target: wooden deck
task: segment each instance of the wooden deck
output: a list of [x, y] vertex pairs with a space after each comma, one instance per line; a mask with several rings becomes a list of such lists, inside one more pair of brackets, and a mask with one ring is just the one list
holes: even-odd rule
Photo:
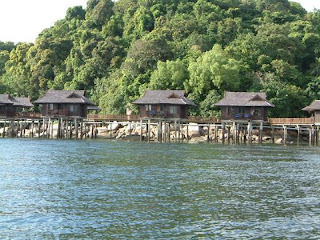
[[[126, 114], [120, 115], [113, 115], [109, 114], [105, 115], [99, 114], [88, 114], [87, 119], [93, 121], [140, 121], [140, 115], [124, 115]], [[189, 116], [187, 120], [190, 122], [203, 123], [219, 123], [220, 121], [221, 120], [214, 117], [209, 117], [193, 116]]]
[[271, 125], [311, 125], [315, 123], [314, 118], [269, 118], [268, 121]]

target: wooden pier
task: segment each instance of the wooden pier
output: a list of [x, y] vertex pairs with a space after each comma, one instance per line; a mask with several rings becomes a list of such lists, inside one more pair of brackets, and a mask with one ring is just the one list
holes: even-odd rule
[[[313, 118], [271, 118], [268, 122], [264, 121], [249, 121], [239, 120], [221, 121], [215, 118], [193, 117], [186, 119], [141, 118], [136, 115], [88, 115], [87, 119], [76, 117], [41, 117], [36, 114], [26, 114], [10, 118], [0, 117], [0, 137], [31, 138], [58, 139], [92, 139], [101, 137], [100, 131], [108, 132], [102, 137], [111, 139], [116, 138], [133, 139], [150, 142], [153, 141], [160, 142], [188, 142], [192, 141], [209, 142], [219, 142], [224, 144], [257, 143], [298, 144], [303, 142], [312, 145], [320, 145], [320, 124], [315, 124]], [[126, 126], [128, 131], [119, 137], [118, 130], [119, 126]]]

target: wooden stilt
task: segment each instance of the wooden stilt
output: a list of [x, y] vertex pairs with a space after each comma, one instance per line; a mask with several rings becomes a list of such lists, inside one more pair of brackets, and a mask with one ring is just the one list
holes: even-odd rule
[[188, 143], [189, 140], [189, 123], [187, 123], [186, 130], [186, 137]]
[[170, 135], [171, 132], [171, 128], [170, 130], [171, 126], [170, 122], [168, 122], [168, 141], [170, 144], [171, 140], [171, 133]]
[[248, 138], [249, 144], [253, 144], [252, 143], [253, 138], [252, 140], [252, 134], [253, 126], [251, 121], [249, 121], [248, 124]]
[[259, 132], [259, 144], [263, 143], [262, 142], [263, 128], [264, 128], [263, 123], [263, 122], [260, 123]]
[[215, 123], [214, 128], [214, 139], [216, 143], [218, 140], [218, 127]]
[[5, 118], [4, 125], [2, 135], [3, 139], [5, 137], [6, 133], [7, 122]]
[[232, 141], [234, 145], [236, 142], [237, 134], [236, 123], [237, 122], [233, 121], [232, 126]]
[[174, 134], [175, 142], [177, 142], [177, 120], [174, 120]]
[[40, 138], [41, 126], [41, 122], [39, 118], [38, 123], [38, 138]]
[[285, 146], [287, 142], [287, 128], [288, 127], [284, 126], [283, 125], [284, 137], [283, 142]]
[[224, 145], [225, 141], [225, 123], [222, 123], [222, 142]]
[[[142, 133], [143, 135], [142, 130], [142, 126], [143, 128], [142, 123], [144, 121], [140, 120], [140, 141], [143, 141], [143, 137]], [[139, 124], [138, 123], [138, 125], [139, 125]]]
[[311, 147], [312, 143], [312, 131], [309, 127], [308, 132], [309, 130], [309, 144]]
[[178, 140], [180, 143], [182, 138], [181, 135], [181, 122], [179, 119], [178, 124]]
[[78, 140], [78, 123], [77, 118], [74, 118], [75, 133], [75, 139]]
[[227, 126], [227, 141], [229, 145], [230, 143], [230, 136], [231, 126]]
[[300, 136], [301, 132], [300, 127], [301, 126], [297, 125], [297, 145], [301, 144], [300, 143]]
[[83, 120], [80, 120], [80, 138], [82, 141], [83, 137]]

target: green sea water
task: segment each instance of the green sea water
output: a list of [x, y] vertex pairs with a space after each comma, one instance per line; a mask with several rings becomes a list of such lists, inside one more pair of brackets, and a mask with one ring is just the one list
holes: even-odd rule
[[175, 144], [104, 141], [81, 141], [10, 139], [0, 139], [0, 239], [320, 239], [320, 148], [310, 147], [263, 145]]

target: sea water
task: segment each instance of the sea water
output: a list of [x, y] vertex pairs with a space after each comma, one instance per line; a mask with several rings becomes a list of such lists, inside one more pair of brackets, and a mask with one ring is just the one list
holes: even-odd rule
[[320, 148], [304, 146], [246, 145], [196, 144], [168, 144], [88, 140], [88, 141], [9, 139], [0, 139], [0, 239], [192, 239], [318, 239], [320, 235]]

